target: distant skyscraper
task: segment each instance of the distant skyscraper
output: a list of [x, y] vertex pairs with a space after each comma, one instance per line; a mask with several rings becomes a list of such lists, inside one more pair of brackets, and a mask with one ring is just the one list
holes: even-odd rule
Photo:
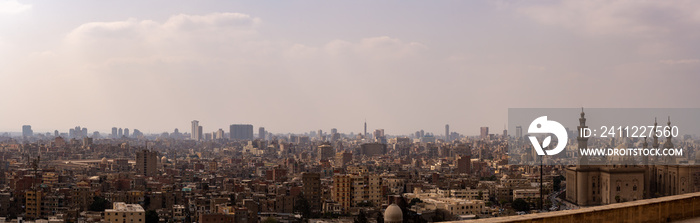
[[121, 138], [123, 135], [123, 130], [124, 129], [120, 128], [118, 130], [118, 138]]
[[450, 141], [449, 126], [449, 124], [446, 124], [445, 127], [445, 141], [448, 142]]
[[365, 119], [364, 126], [364, 133], [363, 137], [367, 138], [367, 123]]
[[118, 138], [118, 128], [114, 127], [112, 129], [112, 138]]
[[192, 123], [191, 133], [191, 137], [190, 138], [197, 141], [201, 140], [200, 134], [198, 133], [199, 131], [199, 122], [196, 120], [194, 120], [190, 123]]
[[125, 128], [124, 131], [124, 136], [127, 138], [131, 137], [130, 136], [130, 132], [128, 128]]
[[197, 135], [197, 140], [200, 141], [205, 139], [204, 136], [203, 130], [203, 126], [199, 125], [201, 126], [198, 126]]
[[230, 137], [231, 139], [240, 140], [253, 140], [253, 125], [247, 124], [232, 124], [234, 125], [230, 125]]
[[323, 140], [323, 133], [321, 129], [320, 128], [317, 132], [318, 138], [319, 140]]
[[59, 132], [60, 131], [56, 130], [54, 132], [54, 137], [59, 137]]
[[215, 134], [217, 136], [214, 138], [219, 139], [223, 139], [224, 137], [224, 131], [222, 129], [218, 129], [220, 130], [217, 130]]
[[331, 135], [333, 135], [337, 133], [338, 133], [336, 128], [332, 128], [330, 132], [331, 132]]
[[22, 133], [23, 137], [29, 137], [33, 136], [33, 130], [31, 129], [31, 125], [23, 125], [22, 128]]
[[84, 128], [81, 129], [82, 137], [88, 137], [88, 129], [84, 127]]
[[266, 138], [265, 128], [263, 127], [259, 127], [258, 136], [259, 139], [265, 140]]
[[522, 126], [516, 126], [516, 138], [518, 139], [522, 138], [523, 134], [522, 136]]
[[480, 133], [481, 139], [486, 139], [488, 137], [489, 133], [489, 128], [487, 127], [481, 127], [480, 129]]

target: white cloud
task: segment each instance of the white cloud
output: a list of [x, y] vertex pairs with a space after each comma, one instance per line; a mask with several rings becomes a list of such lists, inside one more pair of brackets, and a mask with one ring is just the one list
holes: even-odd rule
[[27, 11], [31, 9], [33, 5], [19, 3], [17, 0], [3, 0], [1, 1], [0, 2], [0, 14], [4, 13], [7, 14], [15, 14]]
[[[103, 126], [112, 125], [106, 122], [151, 122], [147, 117], [167, 117], [155, 125], [168, 126], [183, 119], [202, 119], [202, 111], [207, 111], [206, 116], [217, 117], [218, 121], [229, 122], [225, 117], [260, 117], [259, 122], [288, 123], [274, 125], [292, 130], [298, 123], [289, 123], [286, 117], [310, 115], [308, 111], [318, 112], [317, 116], [329, 116], [337, 110], [353, 110], [352, 103], [327, 107], [329, 100], [354, 101], [368, 107], [362, 99], [370, 97], [369, 92], [358, 90], [357, 85], [373, 89], [385, 89], [380, 85], [387, 80], [430, 78], [425, 75], [418, 75], [421, 66], [430, 63], [431, 59], [422, 54], [428, 50], [423, 44], [394, 37], [382, 36], [348, 40], [338, 39], [316, 44], [303, 44], [265, 35], [261, 19], [238, 13], [213, 13], [202, 15], [177, 14], [163, 21], [130, 18], [119, 21], [90, 22], [77, 26], [68, 33], [58, 47], [27, 53], [20, 64], [13, 65], [18, 72], [3, 72], [16, 82], [15, 88], [0, 89], [0, 93], [19, 91], [21, 86], [33, 86], [41, 90], [23, 101], [41, 101], [43, 97], [62, 98], [67, 100], [54, 100], [56, 104], [79, 104], [91, 100], [91, 107], [84, 111], [116, 117], [109, 120], [91, 120]], [[127, 105], [141, 109], [139, 115], [126, 115], [119, 105]], [[297, 107], [301, 104], [309, 109], [282, 111], [278, 108]], [[406, 87], [390, 93], [396, 94], [411, 88], [409, 82]], [[317, 92], [340, 92], [337, 94], [321, 94]], [[68, 117], [65, 119], [79, 119], [85, 117]], [[36, 84], [36, 80], [50, 80]]]
[[343, 40], [332, 40], [321, 46], [310, 46], [280, 41], [273, 41], [258, 32], [262, 19], [240, 13], [214, 13], [203, 15], [193, 15], [181, 14], [173, 16], [163, 22], [131, 18], [123, 21], [103, 22], [93, 22], [80, 25], [66, 36], [66, 51], [79, 56], [87, 63], [100, 66], [127, 63], [152, 63], [194, 61], [202, 63], [220, 62], [257, 63], [275, 61], [281, 56], [287, 59], [307, 59], [331, 56], [340, 59], [350, 57], [364, 60], [396, 60], [420, 55], [428, 47], [416, 42], [408, 42], [385, 36], [365, 38], [355, 42]]
[[683, 65], [696, 64], [700, 63], [700, 60], [698, 59], [682, 59], [678, 60], [663, 60], [659, 61], [660, 63], [668, 65]]
[[413, 42], [406, 42], [399, 39], [386, 36], [365, 38], [356, 43], [352, 43], [344, 40], [334, 40], [325, 45], [324, 50], [330, 55], [338, 56], [343, 55], [361, 55], [366, 57], [370, 57], [374, 59], [398, 59], [420, 55], [427, 47], [421, 43]]
[[621, 0], [609, 1], [605, 0], [589, 1], [565, 0], [566, 1], [556, 1], [551, 4], [519, 5], [515, 4], [509, 6], [516, 7], [516, 11], [543, 24], [560, 26], [592, 35], [626, 35], [624, 36], [672, 34], [684, 28], [696, 27], [700, 22], [700, 14], [697, 9], [700, 8], [700, 2], [696, 1], [643, 1]]

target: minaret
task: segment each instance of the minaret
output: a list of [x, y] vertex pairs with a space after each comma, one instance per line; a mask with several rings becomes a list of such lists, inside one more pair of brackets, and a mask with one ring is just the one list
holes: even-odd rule
[[[642, 149], [646, 149], [648, 147], [647, 138], [648, 137], [644, 137], [644, 140], [642, 145]], [[649, 157], [647, 156], [643, 156], [643, 165], [649, 165]]]
[[[579, 133], [577, 138], [579, 150], [584, 149], [588, 147], [587, 144], [588, 137], [582, 137], [582, 135], [583, 129], [587, 128], [587, 127], [585, 123], [586, 121], [585, 114], [582, 106], [582, 111], [580, 114], [581, 117], [579, 119], [580, 124], [578, 128]], [[580, 158], [579, 161], [579, 166], [584, 165], [588, 165], [588, 157], [584, 156], [581, 156], [580, 151], [579, 153]]]
[[[655, 133], [651, 135], [653, 135], [653, 142], [652, 147], [655, 148], [659, 148], [658, 136]], [[657, 123], [657, 119], [655, 117], [654, 128], [650, 131], [654, 131], [656, 130], [658, 125]]]
[[[674, 148], [674, 146], [672, 142], [672, 134], [668, 134], [668, 135], [666, 138], [666, 140], [663, 145], [664, 149], [670, 149]], [[675, 165], [676, 163], [676, 157], [674, 156], [666, 156], [667, 160], [666, 165]], [[669, 115], [667, 124], [669, 129], [671, 129], [671, 126], [670, 117]]]

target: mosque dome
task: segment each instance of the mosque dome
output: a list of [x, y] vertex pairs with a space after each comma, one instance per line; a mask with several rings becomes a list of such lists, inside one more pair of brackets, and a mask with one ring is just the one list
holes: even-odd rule
[[384, 213], [384, 222], [387, 223], [402, 223], [403, 221], [403, 213], [400, 207], [399, 206], [395, 204], [390, 204], [392, 205], [388, 206]]
[[101, 161], [101, 163], [106, 164], [108, 163], [108, 161], [106, 157], [103, 157]]

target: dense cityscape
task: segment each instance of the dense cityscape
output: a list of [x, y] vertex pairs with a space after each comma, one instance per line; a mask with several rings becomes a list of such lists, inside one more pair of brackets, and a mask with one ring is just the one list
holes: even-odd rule
[[[66, 132], [33, 133], [32, 126], [23, 125], [21, 135], [4, 133], [0, 139], [2, 151], [0, 206], [0, 215], [5, 222], [194, 222], [207, 223], [230, 222], [242, 223], [275, 222], [432, 222], [495, 218], [506, 216], [574, 209], [589, 206], [612, 204], [700, 191], [700, 171], [697, 165], [655, 165], [633, 166], [621, 165], [581, 166], [546, 165], [542, 166], [508, 165], [508, 142], [524, 138], [520, 126], [514, 136], [505, 131], [494, 134], [486, 127], [481, 127], [479, 136], [466, 136], [450, 131], [448, 124], [442, 136], [420, 130], [408, 136], [392, 136], [379, 129], [368, 132], [366, 122], [361, 133], [342, 133], [336, 129], [312, 131], [300, 134], [273, 134], [261, 126], [255, 134], [253, 124], [233, 124], [228, 131], [205, 132], [200, 122], [193, 119], [190, 132], [173, 131], [160, 134], [145, 134], [135, 129], [113, 127], [111, 133], [89, 132], [87, 128], [76, 127]], [[699, 142], [688, 135], [681, 139], [668, 138], [661, 146], [655, 138], [652, 148], [678, 143], [695, 148]], [[683, 162], [700, 163], [700, 154], [687, 154]], [[587, 138], [571, 137], [585, 146]], [[581, 126], [586, 126], [583, 112]], [[616, 186], [616, 192], [606, 191]]]
[[184, 0], [114, 1], [76, 0], [0, 0], [0, 223], [576, 223], [700, 223], [700, 51], [700, 1], [558, 0], [414, 1], [256, 1], [236, 0], [188, 1]]

